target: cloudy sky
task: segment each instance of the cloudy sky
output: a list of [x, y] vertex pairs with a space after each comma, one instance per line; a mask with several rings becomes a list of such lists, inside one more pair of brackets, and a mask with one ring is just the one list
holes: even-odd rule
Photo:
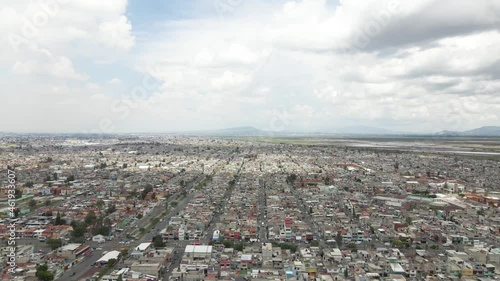
[[81, 1], [59, 0], [0, 0], [0, 84], [0, 131], [27, 132], [161, 132], [251, 126], [266, 130], [325, 130], [362, 125], [408, 132], [436, 132], [442, 130], [464, 130], [486, 125], [500, 125], [500, 0], [331, 0], [147, 0], [91, 0]]

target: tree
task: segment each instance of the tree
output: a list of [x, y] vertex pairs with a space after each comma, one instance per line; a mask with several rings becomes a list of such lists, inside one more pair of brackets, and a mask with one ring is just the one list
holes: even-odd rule
[[96, 218], [96, 216], [93, 210], [90, 210], [87, 214], [84, 220], [84, 221], [87, 225], [91, 225], [95, 222]]
[[66, 224], [66, 220], [62, 219], [60, 213], [58, 212], [56, 216], [56, 218], [54, 224], [57, 225], [64, 225]]
[[95, 204], [97, 208], [98, 207], [100, 209], [105, 205], [104, 201], [102, 199], [98, 199]]
[[375, 234], [375, 230], [373, 226], [370, 226], [370, 232], [371, 234]]
[[77, 224], [73, 226], [73, 230], [72, 235], [74, 238], [78, 238], [83, 237], [86, 231], [86, 226], [84, 224], [80, 223], [74, 223]]
[[50, 249], [54, 250], [62, 246], [62, 240], [60, 239], [49, 239], [45, 242], [52, 248]]
[[36, 200], [32, 199], [31, 199], [28, 204], [29, 204], [30, 209], [31, 208], [35, 208], [37, 204]]
[[412, 218], [410, 217], [406, 217], [406, 223], [407, 225], [411, 225], [412, 223]]
[[222, 242], [225, 248], [232, 248], [233, 246], [233, 242], [229, 240], [225, 240]]
[[330, 180], [328, 176], [325, 176], [324, 179], [324, 183], [325, 185], [329, 185], [330, 184]]
[[153, 186], [150, 184], [146, 184], [146, 185], [141, 193], [141, 198], [143, 201], [148, 193], [153, 191]]
[[107, 210], [106, 211], [106, 212], [108, 215], [114, 213], [116, 211], [116, 207], [115, 204], [110, 204]]
[[22, 186], [30, 188], [34, 186], [32, 185], [34, 185], [32, 181], [28, 181]]
[[340, 232], [337, 232], [336, 237], [335, 239], [338, 246], [340, 247], [342, 243], [342, 236]]
[[42, 264], [42, 265], [37, 266], [35, 276], [41, 281], [50, 281], [54, 280], [54, 275], [52, 272], [48, 271], [48, 267], [46, 264]]
[[397, 248], [401, 248], [402, 247], [404, 243], [399, 239], [394, 239], [392, 242], [393, 246]]
[[21, 198], [23, 193], [21, 189], [15, 189], [15, 199], [17, 199]]
[[67, 184], [68, 183], [75, 180], [75, 179], [74, 175], [69, 175], [66, 180]]
[[120, 252], [122, 256], [126, 256], [128, 253], [128, 249], [126, 248], [122, 248]]
[[157, 248], [162, 248], [166, 246], [164, 245], [166, 245], [161, 236], [162, 235], [158, 235], [154, 236], [152, 240], [153, 242], [154, 247]]
[[126, 164], [125, 162], [122, 166], [123, 169], [127, 168], [128, 166], [127, 162]]
[[107, 267], [110, 268], [112, 268], [115, 264], [117, 261], [118, 260], [111, 258], [113, 259], [109, 259], [107, 263]]
[[235, 243], [233, 248], [238, 251], [243, 251], [244, 245], [243, 243], [237, 243], [236, 245]]
[[53, 179], [56, 180], [58, 179], [58, 174], [54, 172], [53, 175]]

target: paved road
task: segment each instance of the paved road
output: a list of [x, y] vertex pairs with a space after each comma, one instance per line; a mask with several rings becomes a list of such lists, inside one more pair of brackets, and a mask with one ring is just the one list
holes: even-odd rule
[[300, 195], [297, 191], [293, 186], [293, 195], [295, 196], [296, 200], [301, 207], [303, 213], [305, 217], [311, 231], [314, 235], [316, 241], [318, 242], [320, 247], [324, 248], [328, 247], [327, 246], [321, 234], [319, 229], [315, 223], [310, 213], [309, 212], [309, 208], [305, 204], [305, 202], [301, 199]]
[[[87, 257], [81, 262], [62, 274], [57, 280], [64, 281], [69, 281], [76, 280], [88, 270], [98, 259], [102, 257], [104, 251], [117, 250], [121, 248], [127, 248], [131, 252], [132, 248], [143, 242], [151, 241], [154, 235], [166, 226], [170, 218], [187, 205], [189, 201], [193, 198], [194, 193], [189, 193], [182, 201], [178, 203], [177, 207], [172, 210], [169, 214], [150, 231], [139, 240], [131, 242], [130, 244], [119, 244], [121, 240], [130, 240], [125, 238], [125, 234], [110, 241], [106, 241], [105, 243], [99, 243], [91, 241], [87, 241], [87, 244], [91, 245], [92, 248], [102, 248], [102, 250], [96, 250], [91, 255]], [[148, 216], [144, 217], [134, 226], [130, 226], [126, 229], [133, 227], [145, 226], [154, 215], [161, 214], [165, 209], [165, 205], [162, 201], [156, 208], [152, 210]], [[185, 189], [188, 190], [205, 177], [199, 177]], [[177, 199], [177, 196], [173, 196], [167, 200], [170, 203]], [[74, 276], [69, 275], [74, 271], [78, 273]]]
[[171, 261], [171, 263], [167, 266], [165, 270], [165, 274], [163, 276], [163, 280], [168, 281], [171, 275], [172, 270], [179, 267], [186, 246], [191, 244], [192, 242], [193, 241], [186, 240], [180, 241], [176, 240], [173, 242], [169, 242], [169, 246], [174, 246], [176, 253], [175, 251], [174, 257]]
[[259, 183], [260, 185], [258, 198], [259, 204], [259, 218], [258, 223], [260, 228], [259, 229], [259, 237], [261, 242], [263, 243], [267, 243], [268, 242], [268, 238], [267, 211], [267, 206], [266, 199], [267, 201], [266, 188], [266, 181], [260, 179]]

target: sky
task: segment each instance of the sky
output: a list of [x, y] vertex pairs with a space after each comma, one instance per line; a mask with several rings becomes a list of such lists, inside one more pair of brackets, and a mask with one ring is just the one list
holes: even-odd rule
[[437, 132], [443, 130], [465, 130], [488, 125], [500, 126], [500, 1], [492, 0], [301, 0], [91, 0], [81, 1], [59, 0], [0, 0], [0, 119], [0, 132], [85, 133], [169, 132], [250, 126], [269, 131], [331, 131], [352, 126], [370, 126], [401, 132]]

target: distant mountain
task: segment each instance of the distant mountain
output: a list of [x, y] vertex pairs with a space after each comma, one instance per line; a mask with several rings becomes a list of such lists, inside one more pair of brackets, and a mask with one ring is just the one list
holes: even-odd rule
[[470, 130], [463, 132], [465, 135], [470, 136], [500, 136], [500, 126], [484, 126], [476, 129]]
[[[194, 131], [178, 132], [175, 134], [183, 135], [206, 136], [268, 136], [266, 135], [274, 136], [278, 135], [285, 136], [292, 136], [301, 135], [305, 136], [320, 135], [390, 135], [394, 136], [401, 135], [431, 135], [429, 134], [421, 134], [415, 133], [399, 132], [381, 128], [366, 126], [354, 126], [335, 129], [326, 129], [307, 132], [308, 131], [288, 131], [272, 132], [258, 129], [251, 126], [244, 126], [242, 127], [238, 127], [213, 130], [202, 130]], [[500, 136], [500, 126], [485, 126], [483, 127], [466, 131], [442, 131], [433, 135], [437, 136], [457, 137], [462, 136]]]
[[340, 129], [334, 130], [335, 133], [344, 134], [352, 134], [371, 135], [390, 135], [399, 134], [399, 133], [389, 130], [381, 128], [366, 126], [353, 126], [349, 127], [345, 127]]
[[459, 132], [461, 131], [442, 131], [436, 134], [436, 135], [443, 136], [499, 136], [500, 138], [500, 126], [484, 126], [482, 127], [470, 130]]
[[435, 133], [435, 135], [440, 136], [460, 136], [461, 134], [462, 133], [457, 131], [453, 131], [443, 130], [445, 131], [441, 131], [437, 133]]

